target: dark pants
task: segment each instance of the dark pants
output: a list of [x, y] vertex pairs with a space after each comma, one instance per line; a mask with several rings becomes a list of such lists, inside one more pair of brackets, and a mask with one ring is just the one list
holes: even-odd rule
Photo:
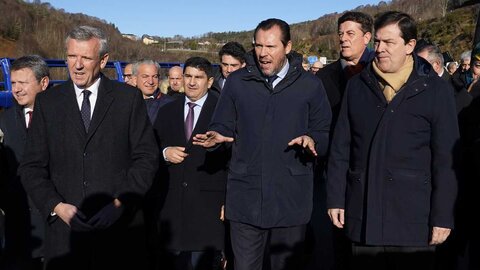
[[234, 270], [269, 270], [277, 270], [302, 269], [303, 265], [304, 244], [306, 225], [295, 226], [291, 227], [267, 228], [261, 228], [247, 224], [230, 221], [230, 232], [233, 252], [234, 254]]
[[434, 258], [435, 248], [434, 246], [422, 247], [400, 247], [378, 246], [365, 246], [354, 244], [352, 246], [352, 255], [353, 253], [351, 269], [358, 269], [381, 270], [387, 269], [390, 270], [401, 270], [405, 269], [412, 270], [429, 270], [434, 269]]

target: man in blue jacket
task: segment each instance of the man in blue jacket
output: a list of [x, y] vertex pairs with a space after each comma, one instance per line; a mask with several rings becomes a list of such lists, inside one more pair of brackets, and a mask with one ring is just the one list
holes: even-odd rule
[[330, 107], [321, 81], [314, 75], [303, 70], [301, 65], [302, 57], [291, 51], [292, 46], [289, 25], [280, 19], [267, 19], [258, 25], [254, 33], [254, 49], [247, 57], [247, 66], [231, 74], [225, 84], [208, 132], [195, 135], [195, 143], [209, 148], [224, 142], [233, 142], [232, 155], [227, 183], [226, 205], [225, 216], [230, 221], [232, 246], [235, 258], [234, 265], [236, 270], [262, 269], [265, 250], [270, 253], [270, 258], [265, 260], [274, 269], [297, 269], [304, 239], [305, 225], [310, 219], [312, 208], [313, 178], [313, 164], [316, 156], [323, 155], [327, 152], [329, 127], [331, 119]]
[[348, 83], [333, 137], [328, 166], [327, 189], [327, 201], [328, 213], [334, 225], [345, 230], [348, 237], [353, 243], [353, 265], [359, 269], [432, 269], [434, 246], [443, 243], [449, 235], [454, 223], [454, 208], [457, 186], [453, 163], [459, 136], [453, 91], [452, 87], [438, 76], [429, 63], [413, 54], [417, 36], [416, 24], [408, 14], [397, 12], [386, 12], [378, 17], [374, 23], [375, 59], [359, 74], [353, 77]]

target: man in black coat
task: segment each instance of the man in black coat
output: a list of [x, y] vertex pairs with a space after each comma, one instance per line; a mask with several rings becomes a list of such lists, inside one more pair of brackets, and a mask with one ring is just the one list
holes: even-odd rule
[[47, 269], [145, 269], [145, 239], [141, 226], [142, 218], [134, 215], [143, 195], [150, 187], [158, 166], [158, 151], [152, 127], [147, 116], [145, 104], [140, 91], [123, 83], [109, 80], [99, 72], [105, 67], [109, 56], [106, 36], [100, 29], [87, 26], [75, 27], [66, 37], [67, 64], [71, 80], [37, 95], [32, 124], [29, 129], [24, 159], [20, 167], [21, 179], [26, 191], [40, 211], [47, 224], [45, 246], [45, 261]]
[[[373, 20], [370, 15], [359, 12], [347, 12], [339, 17], [337, 23], [340, 52], [340, 58], [336, 61], [319, 70], [316, 74], [323, 82], [330, 104], [332, 111], [332, 122], [330, 130], [330, 140], [333, 132], [340, 109], [341, 102], [347, 83], [351, 77], [358, 73], [373, 59], [374, 53], [367, 48], [372, 36], [373, 26]], [[340, 269], [346, 269], [350, 255], [350, 246], [349, 242], [344, 235], [343, 231], [332, 226], [330, 221], [324, 213], [326, 212], [325, 175], [326, 158], [323, 160], [320, 159], [316, 168], [315, 178], [314, 207], [310, 225], [315, 238], [315, 246], [313, 252], [312, 269], [316, 269], [320, 267]]]
[[454, 158], [458, 152], [459, 134], [452, 87], [438, 76], [429, 63], [413, 54], [417, 33], [415, 21], [408, 14], [393, 11], [380, 14], [375, 23], [375, 59], [359, 75], [352, 78], [346, 89], [333, 138], [328, 165], [327, 190], [327, 201], [328, 213], [334, 225], [345, 230], [346, 235], [352, 242], [353, 259], [352, 266], [361, 269], [433, 269], [433, 250], [447, 239], [454, 224], [454, 209], [457, 191], [457, 180], [454, 168]]
[[216, 93], [208, 91], [214, 81], [212, 67], [209, 61], [200, 57], [194, 57], [187, 60], [184, 67], [184, 80], [185, 98], [177, 99], [161, 108], [154, 127], [165, 162], [161, 163], [158, 183], [159, 187], [154, 191], [160, 199], [160, 213], [158, 221], [162, 248], [167, 250], [174, 255], [177, 266], [165, 265], [167, 261], [165, 256], [160, 262], [168, 269], [216, 269], [214, 265], [218, 266], [222, 258], [221, 253], [224, 247], [224, 225], [220, 218], [221, 211], [224, 201], [227, 163], [229, 158], [229, 151], [224, 148], [209, 152], [201, 146], [192, 145], [191, 137], [198, 133], [205, 133], [212, 117], [218, 98]]
[[5, 171], [7, 182], [1, 196], [4, 203], [4, 209], [6, 213], [6, 240], [5, 269], [41, 269], [41, 260], [43, 256], [44, 222], [38, 210], [27, 196], [22, 186], [17, 172], [19, 164], [23, 158], [28, 126], [31, 121], [36, 95], [46, 89], [49, 83], [49, 70], [47, 65], [41, 57], [34, 55], [21, 57], [15, 60], [10, 69], [12, 89], [12, 93], [15, 100], [14, 105], [3, 112], [0, 117], [0, 129], [4, 135], [3, 141], [2, 162], [5, 162]]
[[254, 33], [254, 50], [248, 54], [246, 67], [230, 74], [223, 89], [208, 132], [194, 136], [194, 143], [207, 147], [220, 147], [225, 142], [233, 142], [227, 185], [225, 214], [230, 223], [230, 233], [234, 257], [234, 266], [236, 270], [261, 269], [265, 260], [272, 270], [299, 269], [303, 261], [303, 252], [306, 225], [310, 219], [312, 210], [313, 184], [313, 163], [316, 156], [324, 155], [327, 150], [331, 115], [330, 108], [322, 83], [317, 77], [301, 67], [302, 57], [293, 51], [289, 24], [279, 19], [272, 18], [260, 22]]

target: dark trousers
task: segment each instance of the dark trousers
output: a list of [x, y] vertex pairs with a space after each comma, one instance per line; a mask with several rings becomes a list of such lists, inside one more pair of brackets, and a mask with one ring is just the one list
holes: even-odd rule
[[429, 270], [434, 269], [435, 246], [421, 247], [400, 247], [378, 246], [366, 246], [354, 244], [352, 246], [352, 253], [353, 255], [351, 263], [351, 269], [387, 270], [401, 270], [405, 269], [412, 270]]
[[267, 228], [261, 228], [247, 224], [230, 221], [230, 231], [232, 247], [234, 255], [234, 270], [278, 270], [301, 269], [303, 265], [304, 244], [306, 225], [295, 226], [291, 227]]

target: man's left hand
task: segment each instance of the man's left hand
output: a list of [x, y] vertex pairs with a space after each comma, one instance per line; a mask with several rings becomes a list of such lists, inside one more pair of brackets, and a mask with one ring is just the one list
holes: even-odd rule
[[302, 135], [304, 136], [300, 136], [292, 140], [288, 143], [288, 146], [299, 145], [304, 148], [308, 150], [312, 155], [316, 157], [317, 155], [317, 153], [315, 149], [315, 144], [314, 140], [310, 137], [306, 135]]
[[432, 229], [432, 233], [431, 240], [429, 244], [432, 245], [437, 245], [441, 244], [447, 239], [451, 232], [451, 229], [449, 228], [433, 227]]

